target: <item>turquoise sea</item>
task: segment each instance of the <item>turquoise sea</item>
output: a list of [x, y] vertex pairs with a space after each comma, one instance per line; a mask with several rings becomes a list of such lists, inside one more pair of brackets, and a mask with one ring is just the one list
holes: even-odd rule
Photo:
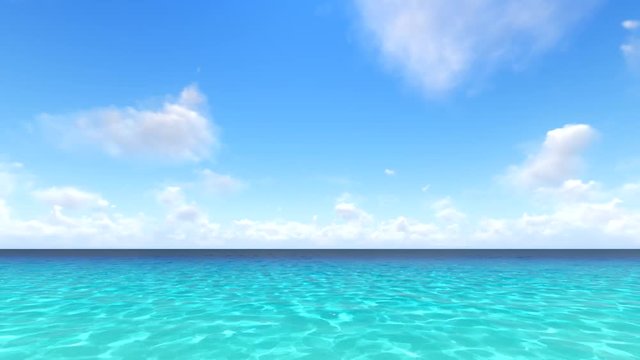
[[0, 359], [425, 359], [640, 359], [640, 252], [634, 251], [190, 251], [59, 251], [20, 252], [0, 251]]

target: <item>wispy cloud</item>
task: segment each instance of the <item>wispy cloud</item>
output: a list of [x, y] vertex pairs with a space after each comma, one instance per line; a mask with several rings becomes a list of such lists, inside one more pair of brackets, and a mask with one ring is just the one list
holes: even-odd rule
[[40, 201], [52, 206], [58, 206], [69, 209], [101, 208], [105, 208], [109, 206], [109, 202], [100, 195], [92, 192], [84, 191], [74, 187], [67, 186], [65, 187], [52, 187], [34, 191], [33, 196]]
[[624, 20], [621, 24], [624, 29], [628, 30], [629, 34], [627, 38], [620, 48], [627, 63], [632, 69], [636, 70], [640, 69], [640, 35], [637, 33], [640, 28], [640, 21], [636, 20]]
[[95, 146], [114, 156], [145, 156], [173, 160], [199, 161], [209, 156], [212, 150], [218, 146], [218, 135], [215, 126], [207, 114], [207, 100], [194, 84], [182, 90], [178, 98], [174, 100], [167, 100], [159, 108], [111, 107], [92, 109], [71, 114], [61, 115], [43, 114], [41, 118], [49, 129], [72, 145], [85, 144]]
[[385, 175], [390, 176], [394, 176], [396, 175], [396, 171], [392, 169], [388, 169], [388, 168], [384, 170]]
[[206, 192], [214, 194], [230, 194], [241, 190], [247, 187], [247, 183], [246, 182], [226, 174], [221, 174], [208, 169], [205, 169], [199, 172], [200, 178], [200, 182]]
[[520, 63], [533, 55], [541, 54], [553, 47], [566, 35], [576, 22], [590, 12], [598, 1], [548, 0], [408, 0], [404, 1], [384, 0], [356, 0], [356, 5], [363, 22], [386, 61], [394, 68], [398, 69], [410, 82], [419, 86], [428, 94], [438, 94], [446, 92], [465, 82], [471, 73], [486, 73], [502, 66]]
[[621, 24], [624, 29], [630, 30], [634, 30], [640, 28], [640, 21], [636, 20], [624, 20]]

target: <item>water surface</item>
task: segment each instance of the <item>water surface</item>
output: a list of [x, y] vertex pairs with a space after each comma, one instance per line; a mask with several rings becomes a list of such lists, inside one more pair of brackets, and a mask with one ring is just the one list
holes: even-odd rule
[[636, 251], [231, 251], [78, 251], [4, 252], [0, 252], [0, 359], [425, 359], [637, 359], [640, 352], [640, 253]]

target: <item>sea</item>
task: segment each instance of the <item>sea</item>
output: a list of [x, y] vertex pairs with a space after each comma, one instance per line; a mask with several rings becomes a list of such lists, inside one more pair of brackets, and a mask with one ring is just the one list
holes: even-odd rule
[[320, 359], [640, 359], [640, 250], [27, 250], [1, 250], [0, 255], [0, 359]]

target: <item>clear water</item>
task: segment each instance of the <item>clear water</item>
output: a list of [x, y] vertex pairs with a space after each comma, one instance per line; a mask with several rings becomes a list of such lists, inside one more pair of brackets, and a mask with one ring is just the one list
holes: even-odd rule
[[194, 256], [77, 256], [39, 255], [9, 256], [0, 254], [0, 359], [445, 359], [640, 359], [640, 256], [596, 258], [589, 256], [532, 257], [479, 255], [470, 257], [403, 254], [395, 256], [339, 256], [315, 254]]

